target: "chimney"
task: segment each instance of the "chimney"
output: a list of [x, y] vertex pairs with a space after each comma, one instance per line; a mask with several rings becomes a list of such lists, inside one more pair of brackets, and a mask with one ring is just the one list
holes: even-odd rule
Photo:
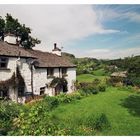
[[57, 55], [60, 56], [61, 56], [61, 48], [60, 50], [57, 46], [57, 43], [54, 43], [54, 50], [53, 48], [52, 53]]
[[9, 34], [5, 34], [4, 37], [4, 42], [6, 42], [13, 45], [18, 45], [20, 43], [18, 43], [20, 39], [20, 37], [16, 37], [14, 34], [8, 33]]
[[54, 49], [58, 48], [57, 47], [57, 43], [54, 43]]

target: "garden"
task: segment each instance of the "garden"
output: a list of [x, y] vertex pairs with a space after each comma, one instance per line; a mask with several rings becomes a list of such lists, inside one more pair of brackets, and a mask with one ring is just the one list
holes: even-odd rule
[[108, 84], [108, 81], [96, 78], [91, 82], [83, 82], [83, 80], [76, 82], [77, 91], [71, 94], [65, 94], [61, 93], [60, 95], [52, 97], [48, 96], [44, 96], [41, 100], [36, 100], [33, 102], [26, 103], [25, 105], [18, 104], [8, 101], [0, 101], [0, 135], [21, 135], [28, 136], [26, 135], [41, 136], [39, 135], [56, 136], [63, 135], [70, 136], [79, 136], [84, 135], [82, 136], [110, 135], [140, 135], [140, 95], [138, 90], [131, 86], [111, 85]]

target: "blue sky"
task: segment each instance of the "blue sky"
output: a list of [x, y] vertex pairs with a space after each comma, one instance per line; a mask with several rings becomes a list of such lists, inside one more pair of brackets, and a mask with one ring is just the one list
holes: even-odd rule
[[11, 13], [14, 17], [18, 18], [21, 23], [25, 23], [28, 26], [32, 28], [32, 35], [38, 37], [43, 42], [34, 49], [39, 49], [43, 51], [51, 51], [53, 47], [53, 43], [56, 42], [60, 48], [63, 47], [63, 51], [67, 52], [72, 53], [77, 57], [90, 57], [106, 59], [112, 59], [134, 55], [140, 55], [140, 5], [104, 5], [0, 5], [0, 12], [3, 17], [8, 13]]
[[105, 34], [94, 34], [80, 40], [76, 40], [74, 44], [70, 44], [71, 50], [72, 51], [73, 49], [73, 53], [77, 53], [75, 51], [79, 52], [79, 57], [86, 56], [101, 58], [117, 58], [129, 56], [134, 55], [140, 55], [140, 5], [94, 5], [93, 8], [96, 12], [99, 17], [99, 21], [105, 29], [111, 29], [119, 31], [117, 32]]

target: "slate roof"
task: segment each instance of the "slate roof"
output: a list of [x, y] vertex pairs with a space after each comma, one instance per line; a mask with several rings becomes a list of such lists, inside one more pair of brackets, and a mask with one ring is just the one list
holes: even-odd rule
[[7, 56], [18, 57], [20, 54], [20, 57], [25, 57], [30, 58], [28, 57], [33, 58], [37, 58], [34, 56], [26, 50], [16, 45], [11, 45], [3, 41], [0, 41], [0, 55], [3, 56]]
[[75, 65], [68, 60], [68, 58], [62, 56], [58, 56], [58, 55], [47, 52], [43, 52], [38, 50], [30, 50], [29, 52], [37, 57], [37, 61], [39, 62], [39, 67], [76, 67], [76, 65]]
[[69, 61], [66, 57], [62, 56], [58, 56], [58, 55], [47, 52], [43, 52], [38, 50], [25, 50], [25, 49], [20, 47], [16, 45], [11, 45], [5, 42], [1, 41], [0, 42], [0, 54], [1, 56], [18, 57], [20, 53], [20, 57], [23, 57], [32, 58], [36, 59], [39, 63], [38, 67], [44, 68], [47, 67], [76, 67], [76, 65], [75, 65]]

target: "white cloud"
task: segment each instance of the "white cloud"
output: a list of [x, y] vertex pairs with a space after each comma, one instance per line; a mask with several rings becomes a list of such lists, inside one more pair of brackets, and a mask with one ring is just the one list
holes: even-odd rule
[[97, 7], [96, 12], [98, 16], [98, 19], [102, 22], [110, 20], [126, 19], [127, 20], [133, 22], [138, 22], [139, 24], [140, 20], [140, 13], [135, 12], [131, 11], [131, 8], [127, 9], [117, 9], [119, 10], [108, 8], [102, 9], [98, 9]]
[[0, 13], [4, 16], [7, 12], [12, 14], [13, 16], [18, 18], [22, 23], [24, 23], [33, 29], [33, 34], [37, 36], [38, 38], [42, 40], [42, 44], [37, 47], [37, 49], [50, 50], [50, 43], [51, 45], [55, 42], [57, 42], [61, 45], [65, 45], [65, 43], [75, 40], [81, 39], [89, 36], [93, 34], [106, 34], [119, 32], [119, 31], [111, 29], [105, 29], [101, 24], [98, 19], [98, 16], [94, 10], [91, 5], [19, 5], [9, 5], [11, 6], [5, 5], [0, 5]]
[[134, 22], [138, 22], [139, 24], [140, 20], [140, 14], [135, 12], [128, 12], [123, 15], [126, 16], [127, 19]]
[[130, 48], [116, 50], [118, 49], [115, 50], [111, 49], [95, 49], [89, 50], [83, 54], [84, 53], [79, 54], [78, 58], [79, 57], [83, 57], [83, 56], [87, 57], [85, 56], [101, 59], [111, 59], [122, 58], [127, 57], [133, 55], [139, 55], [140, 53], [140, 47], [136, 47], [134, 48]]

